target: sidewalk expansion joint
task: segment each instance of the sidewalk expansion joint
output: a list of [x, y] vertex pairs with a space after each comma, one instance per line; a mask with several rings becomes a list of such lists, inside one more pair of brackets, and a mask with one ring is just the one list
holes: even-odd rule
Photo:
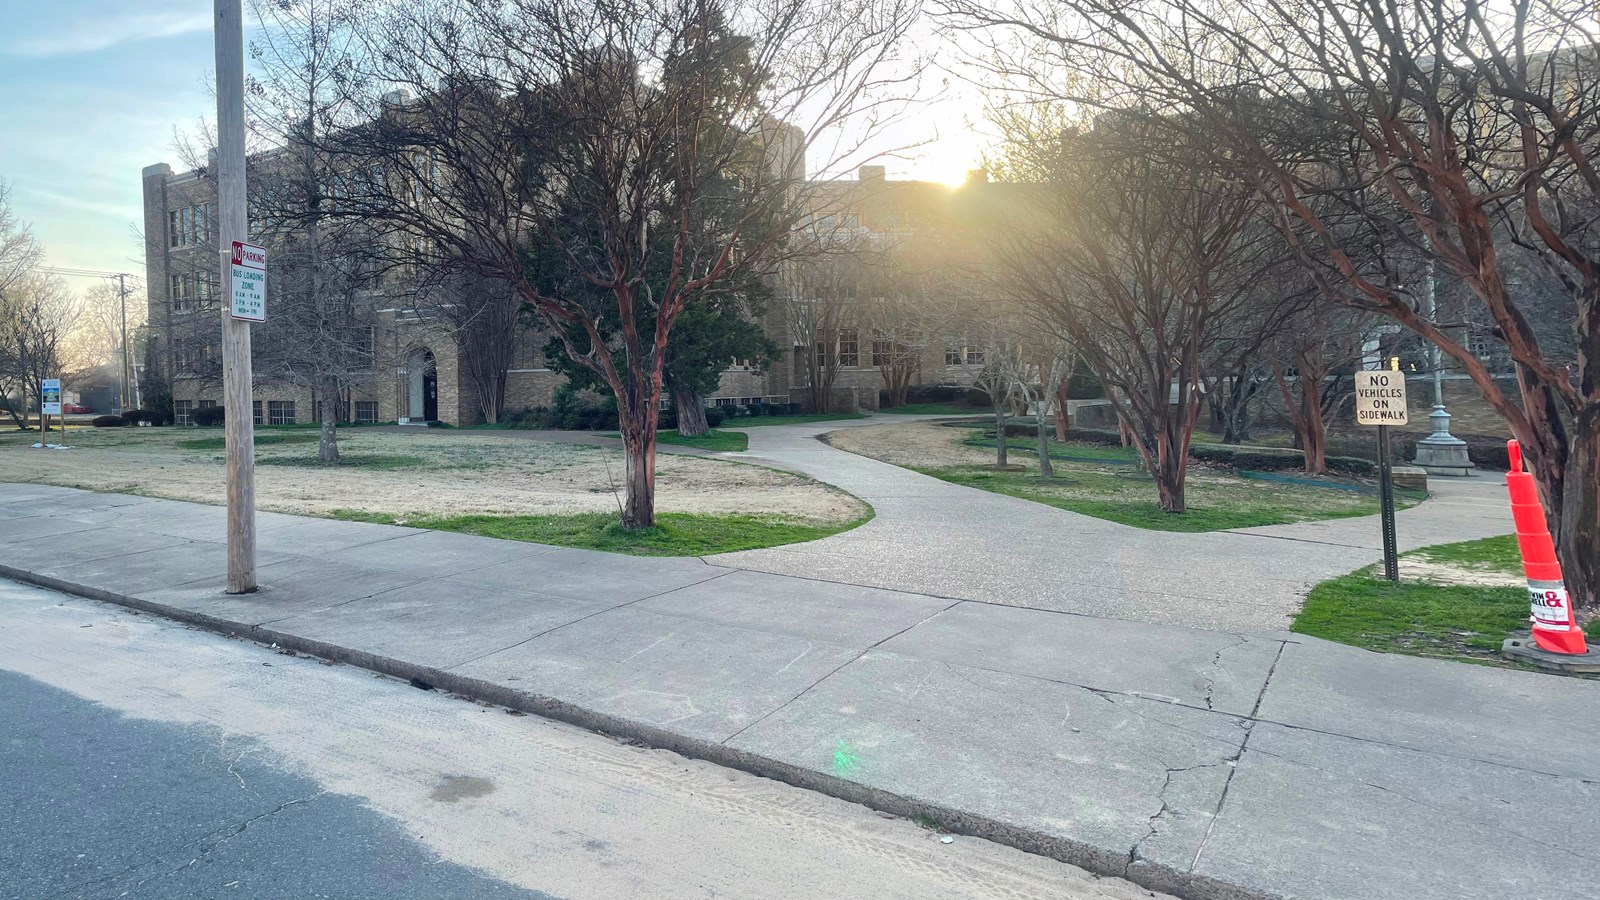
[[514, 643], [456, 663], [448, 668], [453, 670], [485, 658], [526, 644], [559, 630], [588, 620], [597, 616], [692, 587], [703, 585], [731, 574], [735, 571], [730, 569], [700, 580], [597, 610], [574, 620], [556, 625]]
[[840, 671], [859, 660], [874, 649], [908, 631], [923, 624], [966, 601], [956, 601], [901, 629], [873, 643], [843, 663], [831, 670], [803, 689], [788, 700], [738, 730], [721, 741], [725, 745], [769, 718], [787, 708]]
[[1249, 741], [1256, 723], [1252, 719], [1244, 724], [1246, 734], [1241, 742], [1237, 751], [1232, 757], [1223, 761], [1229, 769], [1217, 802], [1188, 870], [1191, 874], [1196, 871], [1208, 843], [1214, 832], [1225, 805], [1233, 779], [1237, 773], [1241, 761], [1248, 748]]

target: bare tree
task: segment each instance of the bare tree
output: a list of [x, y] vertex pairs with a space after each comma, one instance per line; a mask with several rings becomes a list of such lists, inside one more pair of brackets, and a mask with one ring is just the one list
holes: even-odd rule
[[254, 354], [260, 379], [302, 385], [310, 390], [321, 426], [317, 460], [326, 466], [340, 463], [336, 423], [349, 418], [345, 399], [351, 386], [370, 377], [376, 368], [376, 316], [371, 292], [376, 286], [376, 268], [370, 246], [379, 238], [375, 230], [342, 215], [340, 208], [365, 175], [321, 149], [323, 133], [349, 127], [352, 116], [350, 85], [355, 81], [355, 33], [362, 7], [349, 0], [265, 0], [251, 4], [259, 24], [249, 48], [260, 72], [249, 83], [255, 114], [251, 122], [258, 142], [265, 147], [253, 172], [255, 233], [272, 247], [277, 276], [272, 280], [274, 314], [256, 330]]
[[1031, 330], [1022, 336], [1027, 376], [1020, 385], [1024, 400], [1033, 410], [1036, 421], [1037, 452], [1040, 456], [1040, 477], [1053, 477], [1054, 473], [1049, 454], [1050, 432], [1047, 421], [1053, 403], [1057, 438], [1064, 441], [1066, 437], [1069, 408], [1063, 390], [1076, 367], [1079, 356], [1072, 342], [1053, 337], [1047, 332]]
[[26, 411], [30, 404], [37, 408], [43, 380], [62, 376], [67, 340], [77, 326], [79, 301], [60, 280], [39, 276], [28, 276], [14, 281], [0, 296], [0, 394], [13, 421], [19, 428], [26, 428]]
[[[627, 463], [624, 525], [643, 528], [654, 524], [655, 445], [668, 337], [685, 307], [717, 292], [739, 273], [775, 269], [801, 208], [802, 156], [808, 140], [835, 129], [882, 85], [876, 73], [910, 20], [909, 5], [859, 2], [846, 12], [808, 0], [762, 4], [709, 0], [584, 0], [515, 0], [494, 4], [443, 1], [387, 6], [366, 23], [363, 65], [373, 87], [360, 94], [371, 123], [339, 134], [338, 151], [383, 170], [352, 207], [352, 214], [386, 223], [420, 271], [469, 276], [502, 285], [558, 337], [573, 361], [594, 371], [615, 394]], [[612, 341], [600, 329], [608, 310], [619, 326]], [[564, 277], [544, 278], [554, 260], [566, 264]], [[377, 92], [404, 87], [409, 98]]]
[[10, 186], [0, 180], [0, 402], [17, 427], [26, 429], [28, 403], [39, 394], [39, 379], [57, 374], [60, 345], [72, 323], [62, 320], [60, 299], [64, 293], [60, 284], [42, 277], [34, 271], [41, 258], [41, 249], [27, 224], [21, 221], [10, 204]]
[[1014, 297], [1074, 345], [1107, 389], [1110, 401], [1157, 486], [1162, 510], [1183, 513], [1188, 450], [1200, 405], [1200, 379], [1208, 365], [1216, 365], [1214, 347], [1249, 306], [1259, 275], [1274, 257], [1271, 245], [1260, 240], [1256, 197], [1220, 177], [1196, 152], [1152, 145], [1137, 123], [1114, 122], [1089, 130], [1045, 135], [1013, 134], [1010, 146], [1017, 154], [1045, 153], [1047, 158], [1028, 163], [1042, 178], [1039, 206], [1026, 210], [1001, 251]]
[[[994, 37], [999, 66], [1039, 96], [1099, 106], [1166, 110], [1158, 125], [1168, 139], [1203, 131], [1216, 156], [1263, 196], [1304, 263], [1349, 303], [1391, 319], [1433, 343], [1463, 371], [1522, 443], [1538, 482], [1569, 586], [1579, 606], [1600, 605], [1600, 411], [1600, 169], [1600, 64], [1594, 6], [1580, 0], [1393, 4], [1372, 0], [1274, 0], [1246, 5], [1218, 0], [1015, 2], [988, 4], [955, 0], [947, 5], [955, 20]], [[1369, 263], [1374, 242], [1391, 254], [1423, 259], [1466, 286], [1518, 372], [1515, 390], [1508, 391], [1458, 331], [1428, 313], [1413, 280]], [[1574, 300], [1569, 341], [1550, 342], [1540, 333], [1529, 301], [1544, 293], [1512, 283], [1502, 265], [1514, 246], [1535, 252]]]
[[123, 360], [124, 314], [129, 345], [127, 349], [131, 357], [134, 337], [145, 322], [147, 305], [142, 296], [131, 291], [127, 297], [123, 296], [119, 285], [113, 282], [103, 282], [94, 285], [82, 293], [79, 319], [64, 351], [66, 368], [83, 373]]
[[1295, 446], [1302, 450], [1306, 474], [1326, 473], [1327, 424], [1353, 399], [1353, 380], [1349, 373], [1360, 366], [1362, 347], [1371, 329], [1370, 318], [1350, 310], [1318, 302], [1301, 310], [1266, 349], [1264, 355], [1295, 436]]
[[918, 375], [929, 352], [944, 347], [956, 326], [958, 310], [972, 306], [983, 282], [982, 269], [973, 253], [981, 244], [968, 236], [921, 228], [913, 233], [879, 236], [880, 249], [865, 259], [863, 295], [855, 317], [871, 345], [871, 361], [882, 377], [889, 407], [904, 406], [911, 383]]
[[794, 343], [795, 363], [804, 373], [810, 410], [815, 413], [831, 413], [833, 389], [839, 370], [838, 343], [842, 331], [855, 326], [863, 311], [860, 298], [864, 264], [862, 255], [853, 251], [836, 249], [831, 252], [789, 261], [780, 277], [778, 304], [786, 330]]
[[980, 359], [968, 359], [965, 364], [972, 373], [972, 384], [989, 396], [995, 427], [997, 469], [1005, 469], [1009, 466], [1008, 419], [1017, 404], [1024, 401], [1032, 371], [1026, 342], [1012, 326], [1013, 321], [998, 308], [993, 310], [982, 324], [974, 325], [968, 336], [976, 333], [983, 351]]

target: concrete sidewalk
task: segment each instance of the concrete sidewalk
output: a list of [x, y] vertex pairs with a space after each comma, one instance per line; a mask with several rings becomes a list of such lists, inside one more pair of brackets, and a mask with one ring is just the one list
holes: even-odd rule
[[[815, 477], [872, 503], [877, 515], [863, 526], [819, 541], [740, 552], [709, 558], [721, 565], [884, 588], [1103, 617], [1226, 631], [1274, 631], [1288, 628], [1311, 585], [1381, 560], [1381, 528], [1376, 515], [1216, 532], [1186, 533], [1145, 530], [1005, 495], [957, 485], [887, 463], [839, 450], [818, 439], [821, 434], [852, 428], [919, 421], [917, 417], [882, 415], [868, 419], [749, 429], [749, 452], [728, 457], [752, 459]], [[1482, 476], [1469, 479], [1433, 479], [1431, 499], [1397, 514], [1401, 550], [1509, 533], [1512, 527], [1502, 476]]]
[[1105, 619], [732, 569], [692, 559], [645, 559], [395, 527], [261, 514], [262, 592], [237, 598], [222, 594], [223, 510], [217, 507], [33, 485], [0, 485], [0, 574], [341, 660], [753, 771], [904, 815], [929, 814], [956, 832], [977, 834], [1190, 897], [1596, 898], [1587, 869], [1600, 843], [1600, 683], [1378, 654], [1281, 633], [1229, 633]]

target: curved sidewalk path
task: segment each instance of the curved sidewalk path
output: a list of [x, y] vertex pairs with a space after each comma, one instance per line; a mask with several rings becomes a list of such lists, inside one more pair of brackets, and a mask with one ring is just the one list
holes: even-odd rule
[[[881, 415], [862, 420], [749, 428], [749, 452], [723, 456], [768, 463], [835, 485], [873, 504], [877, 516], [864, 526], [820, 541], [707, 557], [715, 565], [836, 582], [1112, 618], [1225, 631], [1284, 631], [1312, 585], [1382, 559], [1378, 517], [1372, 516], [1196, 534], [1139, 529], [1003, 495], [957, 485], [828, 446], [818, 436], [845, 428], [927, 421], [937, 417]], [[1508, 533], [1512, 528], [1502, 476], [1431, 480], [1432, 499], [1398, 514], [1397, 527], [1401, 550]]]

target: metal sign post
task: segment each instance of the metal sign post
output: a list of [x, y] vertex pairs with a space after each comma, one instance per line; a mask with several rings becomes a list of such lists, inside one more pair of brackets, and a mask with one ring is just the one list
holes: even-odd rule
[[[1385, 577], [1392, 582], [1399, 582], [1393, 484], [1390, 426], [1409, 424], [1405, 377], [1399, 371], [1369, 370], [1355, 372], [1356, 412], [1358, 425], [1376, 425], [1378, 462], [1380, 482], [1380, 512], [1384, 558]], [[1393, 361], [1397, 369], [1398, 358]]]

